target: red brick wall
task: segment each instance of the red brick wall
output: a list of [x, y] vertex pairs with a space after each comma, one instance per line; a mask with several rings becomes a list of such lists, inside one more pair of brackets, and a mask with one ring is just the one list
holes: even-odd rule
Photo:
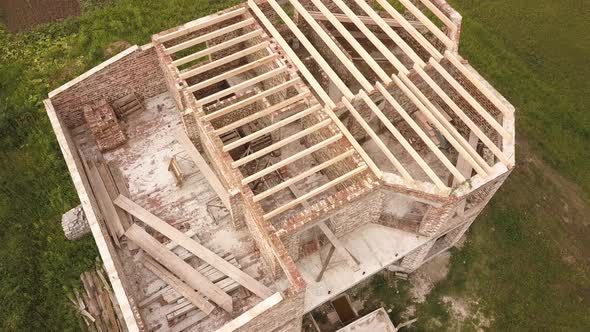
[[72, 128], [84, 124], [85, 122], [82, 108], [86, 105], [96, 105], [102, 98], [110, 102], [134, 91], [143, 99], [155, 96], [167, 90], [163, 73], [160, 68], [154, 47], [143, 50], [139, 49], [75, 84], [64, 91], [50, 98], [57, 112], [63, 120], [67, 127]]

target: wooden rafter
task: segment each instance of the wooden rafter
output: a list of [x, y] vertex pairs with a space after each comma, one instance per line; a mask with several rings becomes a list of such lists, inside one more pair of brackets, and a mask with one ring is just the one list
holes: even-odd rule
[[322, 108], [321, 105], [316, 105], [309, 108], [268, 126], [251, 134], [229, 144], [223, 147], [223, 151], [229, 151], [258, 138], [273, 131], [283, 127], [318, 111]]
[[183, 50], [199, 44], [204, 43], [210, 40], [223, 35], [246, 27], [255, 23], [254, 18], [250, 18], [220, 29], [214, 30], [214, 31], [198, 37], [189, 40], [174, 46], [167, 48], [164, 50], [166, 54], [173, 54]]
[[320, 67], [328, 76], [331, 81], [335, 84], [342, 94], [348, 98], [353, 98], [354, 94], [330, 66], [321, 54], [317, 50], [305, 35], [301, 31], [291, 19], [289, 16], [275, 0], [267, 0], [270, 5], [295, 35], [301, 44], [305, 47], [312, 57], [318, 63]]
[[469, 144], [465, 139], [449, 122], [438, 110], [432, 103], [412, 81], [406, 75], [399, 75], [402, 81], [411, 92], [408, 96], [412, 99], [416, 99], [417, 102], [419, 102], [418, 107], [422, 114], [432, 123], [457, 151], [461, 155], [471, 164], [478, 173], [484, 177], [487, 177], [487, 171], [482, 167], [488, 166], [485, 162]]
[[310, 92], [304, 92], [280, 102], [265, 109], [243, 118], [219, 129], [215, 130], [216, 135], [220, 135], [229, 131], [240, 127], [260, 118], [285, 110], [289, 110], [301, 104], [307, 98], [311, 95]]
[[414, 63], [422, 67], [425, 66], [425, 63], [415, 52], [389, 25], [385, 23], [381, 16], [375, 12], [371, 6], [365, 1], [361, 0], [354, 0], [356, 4], [374, 20], [377, 24], [391, 39]]
[[189, 70], [181, 72], [179, 75], [180, 78], [185, 80], [189, 78], [226, 64], [267, 48], [271, 44], [267, 41], [262, 42], [262, 43], [255, 45], [233, 54], [225, 57], [205, 64]]
[[507, 130], [503, 128], [501, 124], [486, 110], [479, 103], [472, 95], [467, 92], [465, 88], [450, 75], [440, 64], [435, 61], [431, 61], [430, 63], [441, 76], [469, 103], [476, 111], [479, 115], [483, 118], [496, 130], [501, 134], [504, 139], [511, 140], [512, 138], [510, 134]]
[[441, 190], [447, 190], [448, 188], [424, 160], [415, 150], [411, 145], [405, 138], [397, 129], [385, 115], [374, 103], [364, 91], [360, 91], [360, 95], [363, 99], [369, 106], [372, 111], [381, 121], [390, 132], [398, 141], [410, 155], [417, 163], [427, 175]]
[[387, 147], [381, 139], [373, 130], [367, 122], [361, 116], [347, 99], [343, 98], [342, 101], [348, 110], [373, 140], [377, 146], [385, 155], [394, 166], [400, 173], [404, 179], [410, 183], [414, 183], [415, 182], [411, 175], [407, 171], [399, 161]]
[[508, 117], [513, 117], [513, 112], [508, 109], [496, 95], [477, 78], [466, 68], [457, 57], [457, 56], [448, 51], [446, 51], [444, 55], [464, 76], [488, 98], [504, 115]]
[[272, 78], [284, 73], [288, 71], [288, 67], [282, 65], [281, 67], [271, 70], [263, 74], [259, 75], [235, 85], [229, 88], [221, 90], [213, 94], [198, 100], [197, 99], [196, 106], [198, 107], [223, 98], [231, 94], [236, 92], [253, 86], [264, 81]]
[[295, 141], [318, 130], [327, 126], [331, 124], [332, 122], [329, 118], [312, 126], [293, 135], [287, 137], [267, 147], [249, 155], [236, 161], [232, 162], [232, 167], [236, 168], [258, 158], [270, 153], [275, 150]]
[[275, 53], [254, 61], [247, 64], [231, 70], [194, 85], [188, 87], [187, 91], [194, 92], [210, 86], [214, 84], [235, 76], [249, 71], [257, 67], [261, 66], [278, 58], [278, 54]]
[[254, 0], [248, 0], [248, 5], [252, 11], [275, 39], [289, 58], [295, 65], [324, 103], [332, 107], [336, 106], [325, 90], [321, 86], [310, 71], [306, 67], [293, 50], [261, 10]]
[[472, 131], [505, 165], [509, 162], [502, 152], [481, 130], [461, 109], [447, 94], [424, 70], [421, 69], [417, 71], [422, 78], [435, 92], [454, 112]]
[[[328, 21], [327, 17], [323, 13], [314, 11], [308, 11], [311, 16], [315, 19], [319, 21]], [[394, 19], [383, 18], [383, 21], [387, 24], [392, 27], [398, 28], [403, 27], [398, 20]], [[339, 22], [346, 23], [352, 23], [351, 19], [345, 15], [341, 14], [333, 13], [333, 15]], [[362, 22], [367, 25], [378, 25], [371, 17], [365, 16], [357, 15]], [[416, 21], [410, 22], [410, 24], [417, 29], [423, 29], [425, 28], [423, 24]]]
[[336, 44], [334, 41], [324, 30], [318, 23], [307, 11], [298, 0], [289, 0], [296, 10], [310, 25], [332, 52], [348, 70], [352, 75], [361, 85], [366, 90], [370, 92], [374, 89], [373, 87], [365, 77], [352, 62]]
[[449, 17], [448, 17], [429, 0], [420, 0], [430, 11], [436, 15], [438, 19], [439, 19], [453, 32], [457, 30], [458, 28], [450, 19]]
[[304, 150], [297, 153], [279, 162], [256, 173], [247, 177], [242, 180], [242, 184], [246, 185], [258, 179], [279, 169], [315, 152], [332, 144], [343, 138], [343, 134], [338, 134], [331, 137]]
[[[370, 67], [379, 77], [385, 84], [389, 84], [391, 82], [391, 78], [387, 74], [382, 68], [366, 50], [353, 36], [348, 30], [334, 14], [319, 0], [311, 0], [314, 4], [320, 11], [323, 15], [338, 31], [342, 36], [354, 49]], [[342, 15], [340, 15], [347, 18], [349, 17]]]
[[347, 180], [364, 171], [368, 168], [365, 164], [359, 167], [313, 190], [303, 195], [292, 201], [269, 212], [264, 215], [264, 220], [269, 220], [278, 215], [322, 193]]
[[399, 72], [407, 74], [409, 71], [400, 61], [389, 49], [389, 48], [380, 41], [375, 35], [355, 14], [342, 0], [332, 0], [353, 22], [359, 29], [371, 42], [377, 49], [378, 51], [382, 53]]
[[416, 7], [410, 0], [399, 0], [414, 16], [430, 30], [430, 32], [434, 34], [437, 38], [443, 42], [447, 48], [453, 47], [454, 43], [450, 38], [446, 35], [428, 18], [423, 14], [421, 10]]
[[[418, 135], [423, 141], [452, 174], [462, 182], [466, 180], [462, 175], [450, 161], [446, 155], [440, 150], [432, 140], [420, 127], [404, 109], [393, 97], [381, 83], [377, 83], [377, 88], [382, 94], [387, 102], [395, 108], [396, 110], [402, 117]], [[398, 78], [394, 76], [394, 81], [399, 88], [405, 93], [411, 93]], [[420, 102], [416, 100], [411, 100], [418, 106], [415, 102]]]
[[423, 48], [429, 52], [432, 57], [439, 61], [443, 57], [441, 53], [416, 29], [414, 25], [407, 21], [405, 17], [398, 12], [387, 0], [376, 0], [382, 8], [398, 22]]
[[193, 21], [186, 24], [182, 27], [175, 31], [155, 38], [156, 42], [162, 43], [174, 39], [192, 32], [198, 30], [202, 29], [244, 14], [247, 12], [245, 8], [242, 7], [232, 11], [215, 16], [210, 16]]
[[324, 169], [329, 167], [351, 156], [356, 152], [352, 149], [346, 152], [335, 157], [319, 165], [313, 167], [273, 187], [265, 191], [254, 196], [254, 201], [257, 202], [281, 190], [286, 189], [290, 186], [314, 174], [319, 172]]
[[207, 48], [203, 50], [181, 58], [176, 60], [172, 61], [172, 66], [178, 67], [182, 65], [204, 57], [212, 54], [226, 49], [230, 47], [249, 40], [262, 35], [263, 31], [262, 29], [257, 29], [253, 31], [229, 40], [213, 46]]

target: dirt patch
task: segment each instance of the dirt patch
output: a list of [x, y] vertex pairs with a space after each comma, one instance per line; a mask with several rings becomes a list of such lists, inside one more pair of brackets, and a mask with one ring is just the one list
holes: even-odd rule
[[442, 301], [449, 307], [449, 312], [452, 317], [454, 322], [464, 324], [457, 324], [463, 327], [465, 323], [471, 324], [474, 329], [478, 331], [483, 331], [491, 326], [494, 318], [486, 317], [480, 309], [478, 301], [467, 301], [461, 298], [457, 298], [448, 296], [443, 296]]
[[7, 27], [10, 32], [19, 32], [28, 30], [40, 24], [62, 20], [71, 16], [76, 16], [80, 14], [80, 5], [78, 0], [2, 0], [0, 4], [3, 19]]
[[410, 281], [412, 285], [411, 294], [417, 303], [422, 303], [425, 301], [426, 297], [432, 290], [437, 283], [446, 277], [449, 270], [449, 266], [451, 255], [448, 251], [440, 254], [422, 266], [410, 276]]

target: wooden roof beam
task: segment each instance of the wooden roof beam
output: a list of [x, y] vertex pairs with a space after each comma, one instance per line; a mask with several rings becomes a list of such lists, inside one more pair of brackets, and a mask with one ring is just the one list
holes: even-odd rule
[[394, 155], [390, 151], [385, 144], [381, 139], [373, 130], [367, 122], [361, 116], [347, 99], [343, 98], [342, 101], [348, 110], [373, 140], [378, 147], [385, 155], [394, 166], [400, 173], [405, 180], [412, 184], [415, 182], [411, 175], [407, 171]]
[[267, 48], [271, 44], [267, 41], [262, 42], [262, 43], [255, 45], [233, 54], [211, 62], [205, 64], [192, 69], [181, 72], [179, 75], [180, 78], [185, 80], [189, 78], [203, 73], [210, 70], [221, 66], [226, 64], [257, 52]]
[[305, 47], [312, 57], [319, 65], [322, 70], [326, 73], [329, 78], [337, 87], [343, 95], [350, 99], [354, 98], [354, 94], [330, 66], [305, 35], [301, 31], [282, 8], [275, 0], [266, 0], [294, 34], [302, 45]]
[[170, 55], [191, 47], [208, 41], [215, 38], [223, 35], [246, 27], [255, 23], [254, 18], [250, 18], [245, 20], [220, 29], [214, 31], [198, 37], [192, 39], [171, 47], [164, 49], [166, 55]]
[[188, 87], [187, 90], [190, 92], [194, 92], [205, 88], [217, 83], [246, 72], [255, 68], [261, 66], [278, 58], [278, 54], [275, 53], [249, 63], [209, 79]]
[[[362, 58], [382, 81], [386, 84], [391, 83], [391, 78], [355, 38], [334, 14], [319, 0], [311, 0], [324, 16], [337, 30], [341, 35], [353, 48]], [[352, 22], [346, 15], [340, 15], [345, 17]]]
[[215, 134], [220, 135], [234, 129], [238, 128], [251, 122], [258, 119], [276, 112], [281, 112], [286, 109], [291, 109], [298, 105], [308, 97], [312, 94], [308, 91], [307, 91], [290, 98], [289, 98], [267, 108], [263, 110], [257, 112], [232, 123], [219, 129], [215, 130]]
[[399, 0], [400, 4], [401, 3], [422, 23], [440, 40], [444, 43], [447, 48], [451, 48], [454, 46], [454, 42], [446, 35], [427, 17], [423, 14], [421, 10], [416, 7], [410, 0]]
[[[381, 83], [377, 83], [377, 88], [385, 98], [396, 110], [402, 117], [418, 135], [423, 141], [452, 174], [462, 182], [466, 180], [462, 175], [450, 161], [448, 158], [422, 129], [404, 109], [393, 97]], [[394, 76], [394, 83], [407, 95], [412, 93], [398, 78]], [[417, 104], [421, 103], [415, 98], [411, 98], [412, 101], [416, 106], [421, 107]]]
[[369, 92], [375, 89], [374, 88], [365, 77], [357, 68], [353, 63], [336, 44], [334, 41], [308, 12], [301, 4], [298, 0], [289, 0], [296, 10], [310, 25], [332, 52], [340, 61], [360, 84], [363, 88]]
[[185, 24], [179, 29], [175, 31], [155, 38], [155, 41], [162, 43], [179, 37], [200, 29], [202, 29], [244, 14], [248, 11], [243, 7], [242, 7], [235, 10], [215, 16], [211, 15]]
[[335, 108], [335, 103], [317, 81], [311, 72], [306, 67], [293, 50], [270, 21], [264, 14], [254, 0], [248, 0], [248, 5], [252, 11], [281, 47], [288, 57], [298, 69], [322, 101], [327, 105]]
[[366, 164], [359, 167], [329, 182], [317, 188], [282, 206], [277, 208], [263, 216], [264, 220], [269, 220], [278, 215], [322, 193], [347, 180], [364, 171], [368, 168]]
[[273, 131], [283, 127], [300, 119], [304, 117], [314, 113], [320, 110], [323, 107], [319, 104], [314, 106], [270, 125], [251, 134], [241, 138], [223, 147], [223, 151], [229, 151], [258, 138]]
[[389, 49], [389, 48], [380, 41], [375, 35], [354, 13], [342, 0], [333, 0], [334, 3], [343, 11], [346, 16], [348, 16], [359, 29], [388, 60], [400, 73], [408, 74], [409, 71], [400, 61]]
[[487, 177], [490, 167], [477, 153], [469, 144], [466, 140], [456, 129], [438, 110], [432, 103], [412, 81], [406, 75], [398, 75], [404, 83], [414, 94], [409, 98], [418, 98], [421, 102], [419, 108], [420, 110], [426, 117], [440, 132], [458, 152], [461, 155], [473, 166], [477, 173], [484, 177]]
[[172, 61], [172, 66], [178, 67], [182, 65], [201, 58], [226, 49], [230, 47], [249, 40], [262, 35], [263, 31], [262, 29], [256, 29], [256, 30], [221, 43], [207, 48], [203, 50], [181, 58], [176, 60]]
[[356, 150], [352, 149], [346, 152], [335, 157], [329, 160], [307, 170], [265, 191], [254, 196], [254, 201], [257, 202], [281, 190], [286, 189], [290, 186], [306, 178], [347, 158], [352, 156]]
[[448, 17], [429, 0], [420, 0], [433, 14], [445, 24], [450, 30], [454, 32], [457, 31], [458, 27], [451, 21], [449, 17]]
[[361, 98], [367, 103], [372, 111], [377, 116], [390, 132], [398, 141], [410, 155], [417, 163], [438, 188], [442, 190], [448, 190], [448, 188], [424, 160], [415, 150], [411, 145], [405, 138], [397, 129], [385, 115], [370, 98], [363, 90], [360, 93]]
[[314, 132], [331, 124], [333, 122], [329, 119], [327, 119], [295, 134], [281, 140], [267, 147], [249, 155], [236, 161], [232, 162], [232, 167], [236, 168], [249, 162], [259, 158], [265, 155], [270, 153], [275, 150], [280, 148], [301, 138]]
[[198, 100], [196, 102], [196, 106], [200, 107], [211, 102], [213, 102], [229, 95], [238, 91], [251, 87], [264, 81], [270, 79], [288, 71], [288, 67], [282, 65], [281, 67], [271, 70], [263, 74], [259, 75], [235, 85]]
[[[315, 19], [319, 21], [328, 21], [327, 17], [323, 13], [315, 11], [308, 11], [311, 16]], [[335, 18], [340, 22], [345, 23], [353, 23], [351, 19], [345, 15], [342, 14], [332, 13]], [[393, 19], [383, 18], [385, 23], [392, 27], [399, 28], [404, 26], [397, 20]], [[373, 19], [368, 16], [357, 15], [362, 22], [367, 25], [378, 25]], [[425, 26], [421, 22], [415, 21], [411, 21], [410, 23], [414, 28], [419, 29], [425, 29]]]
[[329, 145], [334, 143], [343, 138], [343, 134], [338, 134], [331, 137], [306, 149], [295, 154], [275, 164], [247, 177], [242, 180], [242, 184], [245, 185], [254, 181], [283, 167], [294, 162], [315, 152]]
[[[301, 81], [301, 79], [297, 77], [286, 82], [280, 84], [270, 89], [263, 91], [263, 92], [226, 107], [204, 116], [205, 119], [210, 121], [214, 119], [225, 115], [261, 100], [271, 95], [279, 92], [293, 86]], [[220, 131], [226, 127], [219, 129]]]
[[354, 0], [359, 7], [372, 18], [383, 31], [390, 37], [393, 42], [398, 45], [401, 49], [413, 62], [423, 68], [426, 64], [406, 42], [387, 24], [386, 24], [381, 16], [375, 12], [371, 6], [367, 2], [363, 0]]
[[501, 150], [484, 134], [481, 130], [463, 111], [446, 93], [424, 70], [421, 69], [417, 71], [422, 78], [437, 94], [472, 131], [493, 153], [497, 157], [506, 165], [508, 164], [508, 160]]

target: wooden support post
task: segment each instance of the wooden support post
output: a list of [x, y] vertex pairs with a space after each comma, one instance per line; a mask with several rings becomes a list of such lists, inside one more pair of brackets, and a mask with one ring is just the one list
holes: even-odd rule
[[331, 244], [326, 258], [322, 263], [322, 267], [316, 279], [316, 282], [320, 282], [323, 277], [324, 274], [334, 253], [335, 249], [335, 245]]
[[140, 227], [134, 224], [127, 230], [125, 234], [130, 240], [134, 242], [157, 261], [163, 265], [180, 278], [191, 287], [199, 291], [208, 298], [216, 303], [230, 314], [233, 310], [232, 298], [217, 286], [212, 283], [205, 277], [151, 236]]
[[343, 254], [347, 261], [354, 271], [358, 271], [360, 269], [359, 265], [360, 263], [345, 247], [342, 243], [323, 221], [320, 221], [317, 225], [324, 234], [332, 244], [333, 247], [339, 250], [341, 254]]
[[261, 283], [197, 242], [183, 233], [127, 198], [123, 196], [119, 196], [115, 201], [116, 204], [145, 223], [146, 224], [167, 237], [204, 261], [220, 271], [252, 292], [263, 299], [272, 295], [271, 291]]

